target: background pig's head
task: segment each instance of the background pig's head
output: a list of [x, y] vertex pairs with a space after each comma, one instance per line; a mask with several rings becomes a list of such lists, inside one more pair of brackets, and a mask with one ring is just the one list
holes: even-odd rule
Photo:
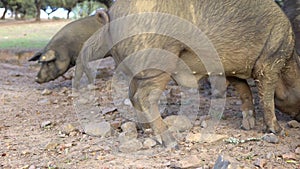
[[36, 82], [41, 83], [48, 82], [57, 78], [65, 73], [68, 69], [76, 65], [76, 60], [84, 42], [91, 37], [94, 33], [110, 21], [106, 10], [97, 10], [95, 15], [85, 17], [72, 22], [66, 25], [60, 30], [55, 34], [46, 46], [42, 51], [36, 53], [29, 61], [37, 61], [41, 64], [41, 68], [36, 78]]
[[38, 52], [28, 61], [38, 61], [41, 65], [41, 67], [39, 71], [35, 80], [38, 83], [43, 83], [48, 82], [57, 78], [62, 75], [71, 67], [72, 67], [70, 64], [70, 59], [65, 57], [63, 59], [65, 60], [60, 60], [62, 59], [61, 57], [57, 57], [58, 53], [56, 51], [52, 50], [48, 50], [45, 52]]

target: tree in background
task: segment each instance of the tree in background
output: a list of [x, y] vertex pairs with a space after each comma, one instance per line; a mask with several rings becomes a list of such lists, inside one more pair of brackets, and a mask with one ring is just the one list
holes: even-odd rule
[[72, 9], [79, 3], [83, 2], [85, 0], [62, 0], [62, 4], [60, 6], [68, 11], [67, 15], [67, 19], [69, 19], [70, 12], [72, 12]]
[[[22, 19], [22, 20], [26, 18], [25, 17], [29, 16], [30, 17], [34, 16], [36, 13], [36, 11], [34, 5], [34, 1], [32, 0], [18, 0], [19, 2], [18, 1], [19, 8], [15, 10], [16, 13], [15, 17], [17, 17], [17, 19]], [[18, 18], [18, 15], [17, 14], [20, 14], [20, 18]]]
[[98, 2], [92, 1], [85, 1], [81, 3], [78, 3], [75, 8], [73, 8], [74, 17], [77, 19], [77, 18], [81, 18], [87, 16], [91, 14], [97, 9], [101, 8], [105, 8], [107, 7], [103, 4]]
[[7, 13], [9, 5], [8, 7], [8, 0], [0, 0], [0, 7], [3, 7], [4, 8], [4, 12], [2, 16], [1, 15], [1, 20], [4, 20], [5, 18], [6, 13]]
[[[14, 15], [16, 20], [17, 19], [25, 19], [25, 17], [35, 17], [36, 22], [41, 20], [41, 10], [45, 11], [48, 15], [48, 19], [51, 13], [55, 12], [58, 8], [63, 8], [68, 11], [67, 18], [69, 19], [71, 11], [73, 10], [77, 10], [79, 14], [76, 16], [85, 16], [89, 14], [96, 9], [101, 7], [103, 8], [107, 8], [111, 6], [113, 4], [114, 0], [0, 0], [0, 7], [4, 7], [4, 12], [2, 16], [1, 15], [1, 19], [5, 19], [5, 15], [6, 15], [8, 10], [10, 10]], [[77, 9], [81, 7], [83, 8], [79, 9]]]
[[[31, 15], [35, 12], [33, 4], [33, 0], [0, 0], [0, 7], [3, 7], [4, 9], [3, 16], [2, 14], [1, 19], [5, 19], [6, 14], [9, 9], [14, 15], [16, 20], [20, 19], [24, 19], [27, 14]], [[20, 18], [19, 16], [20, 14]]]
[[44, 0], [44, 4], [43, 2], [41, 9], [46, 13], [47, 13], [48, 17], [49, 20], [50, 18], [50, 14], [54, 12], [60, 8], [60, 1], [62, 0]]
[[34, 2], [36, 10], [36, 15], [35, 19], [36, 21], [40, 21], [41, 19], [40, 18], [41, 12], [40, 11], [42, 7], [43, 0], [34, 0]]

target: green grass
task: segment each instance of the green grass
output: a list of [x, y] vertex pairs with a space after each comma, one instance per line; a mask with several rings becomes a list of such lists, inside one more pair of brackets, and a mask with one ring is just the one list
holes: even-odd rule
[[14, 48], [21, 49], [40, 49], [44, 47], [48, 42], [48, 39], [39, 40], [33, 39], [27, 38], [29, 39], [23, 38], [25, 39], [14, 39], [5, 41], [5, 43], [4, 43], [0, 41], [1, 45], [0, 46], [0, 50], [3, 49], [16, 49]]
[[0, 50], [3, 49], [40, 49], [44, 47], [49, 41], [54, 34], [65, 25], [71, 21], [54, 21], [48, 22], [50, 21], [38, 22], [28, 22], [30, 21], [24, 22], [25, 21], [19, 22], [6, 21], [1, 21], [0, 24]]

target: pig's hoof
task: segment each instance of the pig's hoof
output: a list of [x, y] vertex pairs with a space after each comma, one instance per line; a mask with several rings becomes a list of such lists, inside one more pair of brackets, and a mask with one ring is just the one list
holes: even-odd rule
[[252, 115], [254, 114], [252, 110], [248, 110], [250, 111], [244, 111], [242, 112], [243, 116], [242, 125], [241, 127], [246, 130], [249, 130], [255, 127], [255, 117]]
[[178, 145], [176, 140], [175, 138], [169, 130], [164, 132], [161, 134], [161, 136], [162, 142], [165, 147], [167, 148], [171, 148], [178, 149]]
[[278, 123], [277, 121], [275, 124], [271, 126], [267, 126], [266, 131], [266, 132], [271, 133], [275, 133], [273, 134], [284, 136], [285, 135], [285, 131], [284, 130]]

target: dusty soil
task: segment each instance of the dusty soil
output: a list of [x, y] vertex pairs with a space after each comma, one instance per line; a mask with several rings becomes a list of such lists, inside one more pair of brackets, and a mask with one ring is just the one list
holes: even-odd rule
[[[300, 168], [300, 129], [287, 127], [287, 123], [292, 119], [278, 112], [277, 113], [281, 126], [285, 127], [287, 137], [278, 137], [279, 142], [275, 144], [259, 139], [265, 134], [262, 132], [263, 124], [262, 114], [256, 100], [257, 126], [254, 130], [246, 131], [240, 128], [242, 117], [239, 107], [241, 103], [233, 88], [229, 87], [227, 95], [225, 111], [222, 118], [215, 127], [215, 132], [211, 132], [212, 136], [225, 135], [225, 139], [216, 140], [209, 142], [188, 142], [183, 135], [192, 132], [197, 133], [207, 129], [199, 127], [199, 121], [192, 121], [195, 125], [191, 130], [178, 134], [179, 149], [166, 149], [158, 144], [151, 148], [143, 148], [137, 152], [121, 153], [119, 149], [120, 143], [117, 138], [121, 131], [120, 124], [128, 121], [119, 114], [118, 109], [109, 111], [104, 114], [99, 111], [97, 117], [110, 123], [113, 127], [114, 133], [106, 138], [93, 137], [84, 133], [74, 105], [73, 106], [72, 81], [60, 78], [52, 82], [40, 85], [34, 82], [34, 78], [39, 68], [38, 64], [25, 61], [34, 53], [30, 52], [17, 56], [14, 51], [1, 51], [0, 56], [0, 168], [8, 169], [15, 168], [136, 168], [212, 168], [219, 155], [231, 163], [230, 168], [289, 168], [293, 169]], [[114, 107], [111, 95], [111, 76], [113, 72], [112, 63], [105, 60], [99, 67], [104, 75], [98, 76], [96, 84], [95, 95], [102, 107]], [[207, 112], [210, 101], [210, 92], [205, 86], [199, 90], [202, 103], [199, 107], [199, 112]], [[240, 140], [250, 140], [235, 144], [224, 141], [229, 138]], [[140, 130], [138, 140], [142, 140], [148, 135]], [[173, 87], [172, 83], [168, 88], [167, 96]], [[72, 76], [72, 70], [65, 75]], [[68, 128], [75, 128], [68, 132]]]

